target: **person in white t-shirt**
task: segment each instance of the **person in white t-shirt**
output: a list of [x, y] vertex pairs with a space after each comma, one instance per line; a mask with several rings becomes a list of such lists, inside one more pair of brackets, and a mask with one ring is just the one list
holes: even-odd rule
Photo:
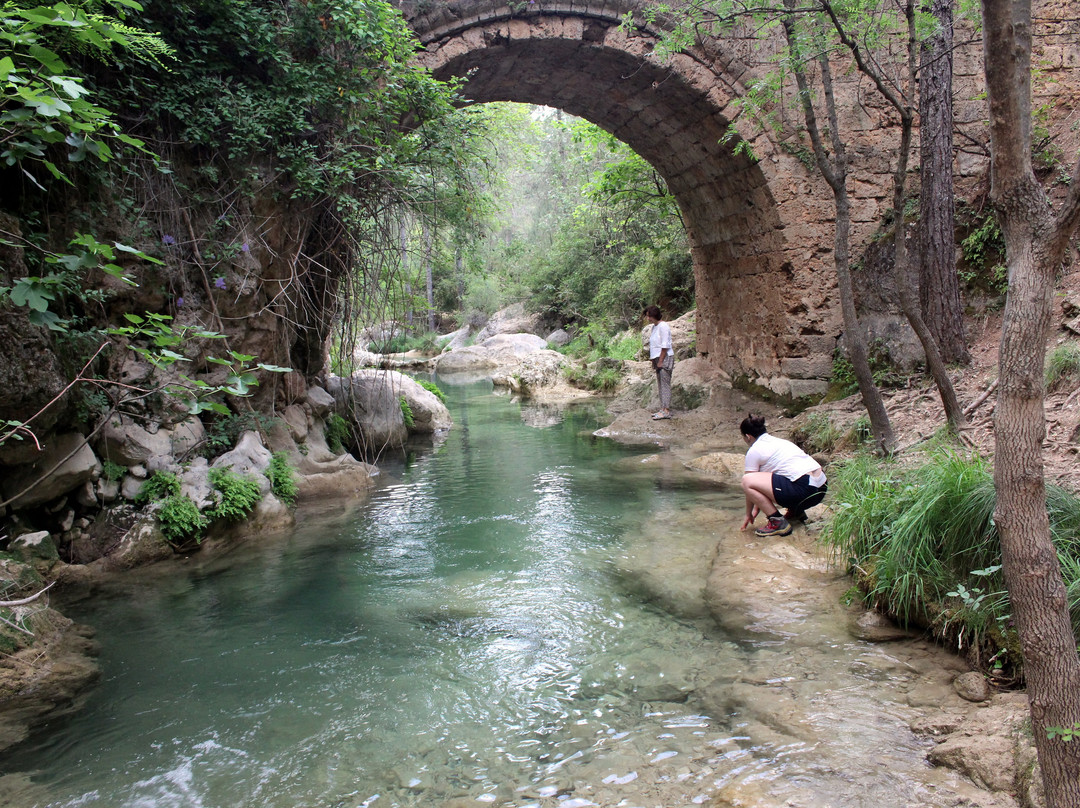
[[671, 418], [670, 406], [671, 392], [671, 383], [674, 361], [670, 327], [666, 322], [662, 322], [661, 310], [655, 304], [644, 308], [644, 315], [652, 325], [649, 340], [649, 356], [657, 377], [660, 402], [660, 410], [651, 417], [655, 420]]
[[[805, 518], [805, 509], [821, 503], [827, 490], [826, 477], [820, 465], [794, 443], [768, 434], [763, 416], [751, 414], [741, 422], [740, 431], [749, 448], [746, 454], [742, 487], [745, 495], [746, 513], [743, 529], [753, 524], [759, 511], [767, 516], [767, 523], [754, 531], [759, 536], [786, 536], [792, 532], [791, 520]], [[788, 509], [785, 515], [780, 515], [780, 505]]]

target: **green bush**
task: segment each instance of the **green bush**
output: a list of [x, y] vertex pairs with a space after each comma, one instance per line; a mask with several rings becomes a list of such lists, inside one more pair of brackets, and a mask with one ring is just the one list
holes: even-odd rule
[[173, 494], [162, 500], [157, 516], [162, 534], [171, 544], [178, 545], [193, 539], [201, 541], [201, 535], [208, 525], [209, 521], [199, 510], [195, 502], [185, 495]]
[[610, 367], [606, 367], [598, 370], [592, 377], [590, 381], [590, 387], [599, 392], [611, 392], [615, 390], [621, 378], [620, 372], [614, 368]]
[[272, 456], [267, 472], [273, 494], [290, 508], [294, 505], [298, 494], [297, 484], [292, 466], [288, 463], [288, 455], [284, 452], [276, 452]]
[[172, 496], [180, 495], [181, 486], [179, 478], [171, 472], [159, 471], [154, 473], [143, 483], [135, 497], [134, 501], [136, 505], [144, 505], [150, 502], [158, 502]]
[[127, 467], [110, 460], [103, 461], [102, 477], [111, 482], [117, 482], [121, 480], [127, 472]]
[[996, 218], [992, 212], [982, 219], [966, 238], [961, 241], [962, 266], [958, 277], [966, 284], [997, 294], [1004, 294], [1007, 289], [1007, 272], [1005, 266], [1005, 242]]
[[1069, 383], [1075, 383], [1080, 380], [1080, 342], [1073, 340], [1069, 340], [1055, 347], [1049, 354], [1046, 361], [1045, 376], [1047, 388], [1051, 389]]
[[[904, 466], [863, 455], [830, 469], [830, 495], [834, 511], [820, 538], [854, 572], [869, 601], [901, 621], [931, 626], [943, 638], [980, 650], [984, 657], [1021, 669], [1018, 641], [1010, 622], [1011, 609], [1002, 574], [999, 540], [992, 516], [996, 499], [991, 470], [982, 458], [962, 455], [947, 448], [932, 449], [918, 466]], [[1047, 486], [1047, 501], [1052, 533], [1065, 578], [1075, 630], [1080, 630], [1080, 496], [1059, 487]]]
[[257, 480], [248, 476], [242, 476], [227, 469], [211, 469], [209, 473], [210, 482], [219, 495], [218, 504], [208, 513], [211, 518], [234, 522], [239, 521], [247, 517], [261, 498], [260, 486]]
[[411, 429], [414, 425], [414, 419], [412, 411], [407, 399], [403, 394], [399, 398], [400, 406], [402, 414], [406, 427]]
[[346, 446], [351, 440], [351, 430], [347, 421], [339, 413], [332, 413], [326, 418], [325, 431], [325, 436], [328, 447], [334, 454], [340, 454], [346, 451]]
[[432, 393], [444, 404], [446, 403], [446, 395], [435, 383], [424, 380], [415, 380], [420, 386]]

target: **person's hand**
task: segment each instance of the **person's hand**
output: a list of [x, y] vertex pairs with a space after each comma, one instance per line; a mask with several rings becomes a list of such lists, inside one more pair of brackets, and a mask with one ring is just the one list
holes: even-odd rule
[[742, 529], [746, 529], [753, 524], [759, 511], [758, 507], [755, 505], [752, 509], [750, 513], [746, 517], [742, 525]]

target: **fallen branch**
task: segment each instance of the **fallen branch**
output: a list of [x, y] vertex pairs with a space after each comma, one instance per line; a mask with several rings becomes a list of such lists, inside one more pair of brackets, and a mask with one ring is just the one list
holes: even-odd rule
[[57, 581], [53, 581], [35, 594], [26, 598], [16, 600], [4, 601], [0, 601], [0, 607], [13, 607], [25, 605], [34, 601], [51, 588]]
[[990, 397], [997, 388], [999, 383], [999, 379], [995, 378], [983, 393], [971, 404], [963, 410], [963, 414], [968, 417], [984, 402]]

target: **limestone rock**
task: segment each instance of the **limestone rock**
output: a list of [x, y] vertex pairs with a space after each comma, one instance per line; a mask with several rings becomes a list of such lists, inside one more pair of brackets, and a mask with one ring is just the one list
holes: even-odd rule
[[334, 408], [334, 398], [324, 388], [317, 386], [313, 386], [307, 390], [306, 400], [311, 409], [313, 416], [318, 418], [325, 417]]
[[59, 560], [56, 545], [48, 531], [39, 531], [19, 536], [11, 541], [8, 549], [28, 564], [38, 560], [51, 561]]
[[[564, 367], [571, 363], [566, 356], [555, 351], [543, 349], [525, 355], [517, 364], [506, 369], [506, 376], [512, 376], [518, 388], [516, 392], [527, 392], [554, 386], [562, 381]], [[499, 383], [499, 378], [493, 377], [494, 382]]]
[[495, 353], [499, 359], [504, 359], [508, 353], [517, 359], [532, 353], [547, 348], [547, 343], [543, 338], [530, 333], [502, 333], [488, 338], [479, 343], [483, 347]]
[[386, 448], [403, 446], [408, 434], [401, 408], [399, 396], [385, 378], [387, 371], [363, 370], [346, 379], [331, 376], [330, 391], [335, 398], [338, 411], [346, 418], [358, 426], [364, 452], [375, 457]]
[[744, 456], [727, 452], [717, 452], [701, 456], [690, 461], [687, 465], [696, 470], [735, 484], [739, 483], [743, 475], [745, 464]]
[[177, 424], [170, 430], [171, 444], [171, 455], [181, 459], [206, 439], [206, 430], [200, 419], [192, 417]]
[[551, 346], [558, 347], [569, 344], [572, 340], [571, 335], [566, 331], [560, 328], [550, 333], [546, 338], [546, 342]]
[[954, 689], [961, 698], [971, 702], [984, 702], [990, 698], [991, 691], [985, 676], [975, 670], [956, 676], [953, 682]]
[[498, 366], [498, 360], [493, 356], [491, 351], [479, 346], [468, 346], [455, 349], [438, 357], [436, 361], [436, 372], [441, 375], [489, 370]]
[[172, 451], [172, 442], [168, 432], [162, 430], [152, 433], [125, 416], [114, 416], [103, 428], [97, 440], [98, 449], [102, 457], [124, 466], [130, 466], [145, 462], [152, 457], [170, 455]]
[[194, 502], [201, 511], [217, 504], [213, 488], [209, 479], [209, 464], [206, 458], [198, 457], [179, 474], [181, 485], [180, 495], [186, 496]]
[[983, 787], [995, 791], [1014, 792], [1019, 784], [1018, 756], [1017, 747], [1032, 743], [1024, 735], [1023, 726], [1027, 718], [1027, 709], [1016, 709], [1021, 702], [1026, 703], [1026, 695], [1009, 693], [993, 696], [989, 705], [969, 712], [959, 729], [948, 736], [929, 752], [928, 757], [931, 763], [955, 769]]
[[258, 480], [261, 492], [264, 496], [270, 491], [270, 484], [264, 473], [269, 466], [272, 458], [272, 453], [265, 446], [259, 433], [252, 431], [246, 431], [240, 437], [235, 448], [214, 460], [211, 468], [226, 468], [242, 476], [248, 476]]
[[477, 335], [477, 342], [481, 343], [493, 336], [507, 334], [526, 334], [535, 335], [541, 323], [541, 318], [539, 314], [528, 314], [523, 303], [516, 303], [493, 314], [485, 325]]
[[282, 413], [282, 417], [287, 425], [294, 440], [298, 442], [303, 442], [308, 432], [309, 427], [307, 414], [302, 407], [295, 405], [289, 405]]
[[882, 614], [872, 611], [866, 611], [856, 619], [850, 629], [853, 636], [857, 638], [872, 642], [886, 642], [910, 638], [913, 636], [913, 632], [898, 625]]
[[148, 512], [139, 517], [131, 528], [125, 532], [114, 549], [107, 556], [96, 563], [107, 569], [128, 569], [156, 562], [171, 557], [173, 551], [158, 527], [156, 517]]
[[[16, 467], [4, 474], [0, 487], [4, 500], [19, 495], [12, 503], [12, 507], [19, 509], [42, 504], [82, 486], [86, 482], [93, 479], [100, 470], [100, 465], [95, 454], [82, 435], [75, 433], [64, 433], [53, 437], [42, 445], [42, 450], [31, 463]], [[19, 493], [31, 486], [25, 493]]]

